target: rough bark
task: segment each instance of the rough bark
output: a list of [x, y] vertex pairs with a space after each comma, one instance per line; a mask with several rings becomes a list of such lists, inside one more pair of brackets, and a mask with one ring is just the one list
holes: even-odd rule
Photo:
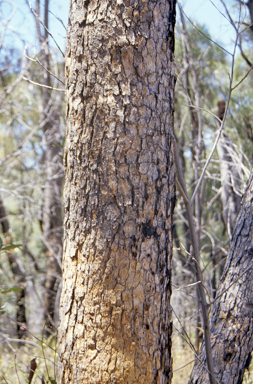
[[67, 111], [67, 130], [65, 156], [66, 176], [64, 195], [65, 213], [65, 236], [63, 266], [63, 291], [61, 301], [61, 322], [59, 330], [59, 383], [130, 383], [170, 383], [172, 375], [171, 342], [172, 325], [170, 304], [171, 286], [172, 220], [175, 195], [174, 185], [173, 122], [174, 72], [173, 63], [175, 8], [175, 0], [142, 1], [98, 0], [82, 2], [72, 0], [68, 30], [66, 63]]
[[[252, 267], [253, 245], [253, 174], [252, 174], [243, 199], [241, 210], [238, 216], [231, 243], [230, 252], [225, 267], [220, 286], [218, 290], [216, 299], [213, 305], [211, 319], [212, 351], [216, 381], [221, 384], [241, 384], [243, 380], [244, 370], [249, 367], [251, 353], [253, 349], [253, 325], [252, 321], [253, 293], [253, 271]], [[206, 369], [205, 352], [204, 345], [202, 345], [200, 355], [194, 366], [190, 381], [191, 384], [209, 383], [208, 374]]]

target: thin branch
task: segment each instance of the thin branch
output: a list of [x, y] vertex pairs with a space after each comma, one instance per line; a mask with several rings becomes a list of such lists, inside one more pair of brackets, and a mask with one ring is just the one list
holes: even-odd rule
[[173, 369], [173, 373], [182, 369], [194, 362], [195, 362], [195, 358], [194, 360], [192, 360], [183, 366], [181, 366], [181, 367], [174, 370]]
[[29, 60], [37, 63], [44, 69], [52, 76], [60, 82], [65, 86], [65, 83], [53, 73], [45, 67], [37, 57], [34, 59], [30, 57], [24, 52], [25, 57]]
[[175, 289], [175, 291], [179, 291], [179, 290], [187, 288], [193, 286], [195, 286], [201, 283], [202, 282], [198, 281], [193, 283], [186, 285], [188, 286], [183, 286]]
[[17, 356], [16, 355], [15, 353], [14, 362], [16, 374], [17, 375], [19, 384], [21, 384], [20, 379], [18, 373], [16, 361]]
[[239, 41], [239, 45], [238, 43], [240, 51], [243, 58], [246, 62], [248, 66], [252, 67], [252, 63], [248, 58], [242, 48], [241, 37], [240, 37]]
[[192, 248], [193, 246], [195, 264], [196, 268], [196, 276], [197, 280], [201, 282], [198, 286], [201, 307], [202, 311], [202, 317], [204, 333], [207, 364], [208, 372], [209, 376], [210, 384], [215, 384], [216, 380], [214, 374], [214, 369], [211, 351], [211, 335], [210, 330], [208, 308], [206, 300], [205, 289], [203, 282], [202, 272], [200, 266], [200, 259], [198, 239], [193, 217], [192, 209], [188, 195], [180, 163], [177, 144], [176, 140], [174, 140], [174, 148], [176, 168], [177, 168], [178, 181], [181, 185], [181, 190], [183, 191], [186, 198], [184, 200], [188, 218], [189, 228], [191, 234]]
[[182, 105], [192, 108], [199, 110], [202, 110], [212, 115], [217, 120], [221, 123], [222, 123], [222, 119], [221, 121], [220, 118], [215, 114], [211, 112], [211, 111], [204, 108], [189, 104], [186, 104], [182, 103]]
[[13, 10], [10, 14], [8, 18], [7, 19], [2, 21], [2, 28], [3, 26], [2, 34], [0, 38], [0, 50], [2, 47], [3, 41], [6, 34], [6, 29], [7, 31], [8, 24], [10, 21], [14, 16], [17, 10], [17, 6], [10, 2], [7, 2], [12, 5], [14, 9]]
[[251, 67], [243, 78], [239, 81], [237, 85], [232, 88], [232, 91], [238, 87], [246, 78], [249, 74], [253, 68], [253, 64]]
[[[183, 12], [188, 21], [190, 22], [195, 29], [207, 39], [217, 46], [221, 49], [227, 53], [231, 56], [234, 55], [232, 54], [224, 48], [209, 37], [196, 27], [194, 24], [189, 18], [184, 11], [183, 9]], [[179, 7], [182, 7], [180, 3], [177, 3], [181, 6]]]
[[48, 12], [54, 16], [62, 25], [65, 30], [66, 30], [66, 27], [62, 19], [56, 16], [52, 11], [48, 10]]
[[225, 122], [228, 110], [231, 97], [232, 90], [232, 86], [234, 71], [235, 55], [238, 37], [238, 35], [237, 35], [235, 44], [234, 48], [234, 52], [232, 56], [232, 60], [231, 71], [229, 88], [228, 101], [227, 101], [223, 119], [215, 141], [212, 149], [203, 169], [202, 173], [195, 189], [191, 199], [191, 205], [194, 201], [194, 199], [203, 179], [207, 168], [211, 160], [217, 145], [223, 129]]
[[50, 32], [49, 30], [43, 22], [36, 13], [33, 9], [30, 2], [29, 1], [29, 6], [36, 19], [39, 20], [39, 21], [53, 40], [55, 43], [57, 47], [61, 53], [63, 57], [64, 59], [65, 57], [65, 56], [58, 44], [56, 40], [55, 40], [53, 36]]
[[5, 382], [8, 384], [8, 383], [5, 377], [1, 371], [1, 374]]
[[230, 20], [220, 11], [220, 10], [215, 4], [212, 0], [209, 0], [209, 1], [214, 7], [214, 9], [215, 7], [217, 11], [228, 21]]
[[64, 92], [65, 94], [65, 90], [56, 88], [42, 84], [35, 82], [23, 76], [23, 79], [35, 85], [49, 89], [61, 92]]
[[188, 199], [182, 187], [182, 186], [178, 180], [176, 176], [176, 183], [179, 189], [180, 193], [181, 193], [184, 200], [185, 201], [189, 200]]
[[[32, 333], [27, 330], [26, 331], [27, 333], [31, 335], [31, 336], [37, 340], [42, 344], [42, 343], [44, 344], [53, 351], [55, 352], [55, 349], [51, 347], [49, 343], [48, 343], [43, 340], [42, 340], [37, 337]], [[8, 319], [16, 324], [18, 323], [17, 321], [8, 316], [6, 316]], [[22, 341], [24, 341], [23, 339]]]
[[3, 337], [6, 342], [8, 341], [9, 342], [24, 343], [34, 346], [38, 348], [42, 347], [41, 346], [35, 343], [28, 340], [22, 339], [20, 339], [10, 338], [2, 334]]

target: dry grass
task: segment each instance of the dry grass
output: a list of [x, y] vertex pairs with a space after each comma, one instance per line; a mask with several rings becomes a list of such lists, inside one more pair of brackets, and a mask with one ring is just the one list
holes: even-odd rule
[[[29, 346], [28, 344], [22, 345], [16, 343], [12, 343], [12, 347], [16, 350], [12, 352], [8, 346], [1, 344], [0, 365], [0, 384], [21, 384], [28, 383], [29, 369], [31, 360], [36, 357], [37, 367], [31, 384], [41, 384], [43, 375], [45, 379], [45, 383], [55, 383], [56, 377], [56, 373], [57, 353], [52, 349], [55, 349], [55, 341], [50, 339], [43, 345], [38, 343], [38, 347]], [[173, 375], [172, 384], [181, 384], [188, 383], [194, 362], [194, 356], [191, 349], [176, 332], [174, 332], [173, 339], [172, 353], [173, 359]], [[244, 377], [243, 384], [253, 384], [253, 360], [249, 371], [246, 371]]]
[[0, 384], [21, 384], [28, 383], [29, 371], [30, 364], [32, 359], [36, 358], [37, 367], [34, 376], [32, 380], [32, 384], [41, 384], [43, 375], [44, 377], [45, 383], [54, 383], [56, 379], [56, 372], [57, 354], [53, 351], [55, 342], [49, 340], [44, 344], [41, 343], [37, 348], [27, 344], [21, 345], [14, 342], [11, 343], [13, 350], [6, 346], [1, 345], [0, 366]]
[[188, 383], [194, 362], [194, 355], [191, 349], [188, 344], [184, 342], [180, 336], [174, 331], [172, 348], [173, 364], [173, 375], [172, 384], [179, 384]]

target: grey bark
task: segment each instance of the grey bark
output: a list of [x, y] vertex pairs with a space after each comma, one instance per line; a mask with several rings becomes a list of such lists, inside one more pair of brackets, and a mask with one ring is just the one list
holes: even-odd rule
[[223, 211], [223, 216], [224, 222], [229, 236], [231, 239], [237, 216], [239, 212], [241, 199], [240, 194], [241, 187], [240, 166], [233, 157], [234, 150], [232, 141], [228, 138], [226, 134], [222, 133], [219, 141], [217, 147], [220, 163], [221, 184], [222, 188], [221, 196]]
[[[253, 293], [253, 271], [252, 267], [253, 245], [253, 175], [252, 173], [242, 202], [242, 206], [236, 222], [236, 224], [231, 243], [230, 251], [215, 301], [212, 307], [211, 327], [212, 352], [216, 381], [221, 384], [241, 384], [243, 380], [244, 370], [249, 367], [251, 353], [253, 349], [253, 325], [252, 321]], [[194, 366], [190, 381], [191, 384], [209, 383], [208, 374], [206, 368], [206, 361], [204, 345], [202, 345], [199, 357]]]
[[[41, 92], [43, 109], [42, 117], [44, 121], [43, 130], [43, 142], [45, 146], [45, 152], [43, 160], [43, 165], [46, 177], [43, 206], [42, 225], [43, 236], [47, 257], [47, 265], [44, 302], [47, 325], [57, 327], [59, 323], [58, 309], [56, 303], [57, 292], [60, 286], [61, 280], [62, 239], [63, 235], [62, 200], [63, 167], [61, 158], [62, 134], [60, 127], [60, 120], [62, 111], [63, 97], [62, 93], [54, 93], [49, 89], [45, 88], [41, 88]], [[35, 17], [38, 39], [40, 43], [40, 61], [44, 67], [42, 83], [48, 87], [52, 86], [50, 75], [52, 71], [50, 50], [48, 38], [49, 18], [48, 19], [49, 7], [49, 0], [45, 1], [43, 22], [45, 27], [41, 27], [39, 20], [41, 11], [40, 0], [36, 0], [36, 12], [38, 17]]]
[[63, 268], [63, 289], [61, 301], [61, 322], [59, 330], [59, 383], [137, 383], [170, 383], [172, 375], [171, 342], [172, 328], [170, 302], [171, 289], [172, 217], [175, 198], [173, 144], [173, 112], [174, 78], [173, 56], [174, 44], [175, 0], [146, 1], [98, 0], [82, 3], [76, 0], [72, 0], [67, 37], [66, 76], [67, 98], [67, 130], [65, 154], [66, 177], [64, 194], [65, 214], [65, 234]]
[[[17, 334], [20, 339], [25, 333], [26, 329], [26, 321], [25, 300], [26, 292], [24, 287], [22, 290], [15, 292], [17, 307], [16, 319], [17, 323]], [[17, 285], [25, 282], [26, 275], [26, 271], [17, 257], [12, 251], [6, 251], [10, 267], [14, 277], [14, 281]], [[4, 205], [3, 200], [0, 195], [0, 221], [2, 229], [3, 234], [6, 240], [6, 245], [13, 242], [12, 240], [8, 218], [5, 209]]]

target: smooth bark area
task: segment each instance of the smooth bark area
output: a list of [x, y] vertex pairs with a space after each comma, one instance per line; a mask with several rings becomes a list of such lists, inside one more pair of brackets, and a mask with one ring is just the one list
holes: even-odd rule
[[[252, 266], [253, 246], [253, 175], [251, 175], [242, 203], [241, 211], [238, 216], [231, 243], [230, 252], [225, 266], [224, 271], [212, 311], [211, 322], [211, 329], [212, 351], [215, 375], [217, 382], [221, 384], [242, 384], [244, 372], [249, 365], [253, 348], [253, 325], [252, 321], [253, 309], [253, 270]], [[194, 366], [190, 381], [191, 384], [209, 383], [208, 374], [206, 368], [206, 362], [204, 345], [202, 345], [200, 354]]]
[[66, 72], [67, 102], [67, 130], [65, 156], [66, 178], [64, 195], [65, 213], [65, 235], [63, 269], [63, 289], [61, 301], [61, 322], [59, 330], [59, 383], [137, 383], [170, 383], [172, 375], [171, 342], [172, 327], [170, 302], [171, 288], [172, 220], [175, 201], [173, 142], [173, 113], [174, 79], [173, 57], [174, 45], [175, 0], [148, 1], [98, 0], [82, 2], [72, 0], [67, 37]]

